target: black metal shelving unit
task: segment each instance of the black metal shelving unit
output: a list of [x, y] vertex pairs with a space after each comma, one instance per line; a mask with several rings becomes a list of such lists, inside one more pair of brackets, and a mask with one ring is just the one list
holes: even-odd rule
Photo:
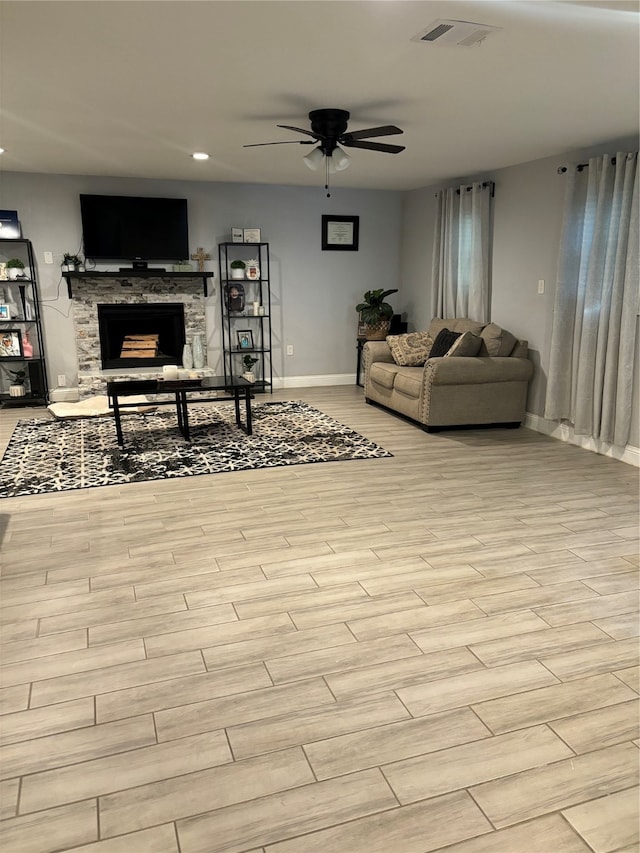
[[[270, 266], [268, 243], [242, 243], [226, 242], [219, 244], [220, 288], [220, 298], [222, 321], [222, 353], [225, 380], [242, 375], [244, 369], [242, 358], [246, 353], [250, 353], [259, 360], [254, 368], [257, 377], [254, 386], [256, 392], [273, 392]], [[237, 279], [231, 277], [231, 263], [235, 260], [256, 260], [259, 267], [259, 277], [252, 279], [247, 278]], [[229, 289], [235, 285], [241, 285], [244, 291], [242, 310], [233, 310], [233, 305], [229, 297]], [[253, 346], [241, 348], [238, 344], [238, 332], [250, 330], [253, 338]], [[264, 310], [264, 314], [253, 314], [252, 302], [258, 302]]]
[[[35, 257], [31, 241], [23, 238], [0, 238], [0, 261], [5, 262], [12, 257], [19, 258], [25, 265], [22, 278], [0, 280], [0, 288], [10, 295], [16, 317], [0, 318], [0, 333], [5, 333], [10, 330], [18, 331], [22, 340], [25, 334], [33, 348], [33, 356], [29, 357], [22, 355], [0, 357], [0, 407], [46, 406], [48, 402], [48, 382], [46, 369], [40, 298], [38, 289]], [[8, 386], [13, 383], [8, 370], [26, 369], [26, 396], [12, 397], [8, 392]]]

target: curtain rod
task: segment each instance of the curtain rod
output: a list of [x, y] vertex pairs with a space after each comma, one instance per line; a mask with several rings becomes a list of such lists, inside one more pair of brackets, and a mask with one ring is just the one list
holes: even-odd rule
[[[589, 167], [589, 163], [583, 163], [579, 164], [575, 167], [578, 172], [580, 172]], [[557, 174], [563, 174], [567, 172], [569, 167], [565, 166], [562, 166], [557, 168]], [[616, 165], [616, 156], [611, 159], [611, 165]]]
[[[495, 182], [491, 181], [486, 181], [481, 184], [482, 189], [491, 188], [491, 197], [494, 197], [495, 193]], [[466, 192], [472, 191], [473, 187], [473, 183], [464, 187]], [[456, 188], [456, 194], [460, 195], [460, 188]], [[433, 195], [437, 198], [438, 193]]]

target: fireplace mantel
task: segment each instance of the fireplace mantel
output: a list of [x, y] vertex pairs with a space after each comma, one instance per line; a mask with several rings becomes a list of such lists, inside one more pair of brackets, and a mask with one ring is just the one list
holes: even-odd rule
[[104, 278], [122, 282], [124, 287], [130, 282], [143, 279], [155, 278], [170, 281], [179, 280], [185, 283], [190, 279], [202, 283], [204, 297], [208, 296], [207, 280], [213, 277], [214, 273], [202, 271], [172, 272], [164, 272], [157, 269], [149, 268], [145, 270], [137, 270], [133, 272], [111, 271], [100, 271], [68, 272], [63, 274], [67, 282], [69, 298], [73, 298], [72, 281], [80, 282], [89, 279]]

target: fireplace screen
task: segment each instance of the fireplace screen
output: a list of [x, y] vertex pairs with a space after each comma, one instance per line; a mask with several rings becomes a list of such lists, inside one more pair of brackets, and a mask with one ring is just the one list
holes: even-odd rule
[[185, 338], [184, 303], [139, 303], [135, 304], [102, 304], [97, 306], [102, 368], [109, 369], [180, 364]]

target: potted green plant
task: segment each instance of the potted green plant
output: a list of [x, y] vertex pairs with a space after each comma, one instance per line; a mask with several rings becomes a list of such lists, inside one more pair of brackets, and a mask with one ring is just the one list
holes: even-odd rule
[[70, 253], [64, 253], [62, 263], [62, 272], [73, 272], [78, 271], [82, 264], [82, 260], [79, 255]]
[[6, 266], [8, 273], [10, 279], [14, 280], [22, 276], [22, 272], [25, 268], [25, 265], [23, 261], [17, 258], [12, 258], [7, 261]]
[[231, 279], [244, 279], [245, 275], [245, 271], [246, 265], [244, 261], [236, 259], [230, 263]]
[[364, 294], [364, 301], [356, 306], [364, 334], [368, 340], [382, 340], [387, 336], [393, 314], [393, 309], [391, 305], [383, 300], [390, 295], [399, 291], [396, 289], [376, 289], [368, 291]]
[[9, 393], [11, 397], [20, 397], [25, 396], [25, 385], [24, 385], [26, 374], [25, 369], [14, 371], [8, 371], [14, 376], [14, 380], [9, 389]]
[[253, 365], [257, 363], [259, 359], [255, 357], [248, 353], [243, 356], [243, 361], [245, 368], [245, 372], [241, 375], [246, 381], [254, 383], [256, 378], [252, 369]]

